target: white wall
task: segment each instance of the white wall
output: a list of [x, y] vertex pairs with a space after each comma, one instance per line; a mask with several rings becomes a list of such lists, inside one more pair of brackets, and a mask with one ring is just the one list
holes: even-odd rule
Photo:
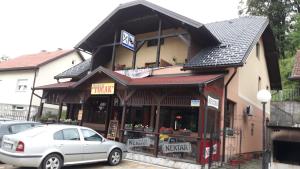
[[[31, 89], [33, 86], [34, 74], [34, 70], [22, 70], [18, 71], [6, 71], [0, 72], [0, 103], [16, 105], [29, 105], [30, 101], [31, 93]], [[40, 67], [37, 72], [35, 87], [49, 84], [58, 83], [54, 78], [54, 76], [79, 63], [83, 61], [76, 52], [72, 53]], [[23, 92], [17, 91], [17, 83], [18, 79], [28, 79], [28, 86], [27, 90]], [[40, 102], [39, 98], [33, 95], [33, 105], [39, 106]], [[42, 96], [42, 91], [35, 91], [36, 94]], [[51, 105], [50, 108], [54, 108]], [[72, 65], [72, 60], [74, 62]]]
[[[12, 71], [0, 72], [0, 81], [1, 79], [0, 86], [0, 103], [11, 104], [28, 105], [29, 103], [31, 93], [30, 86], [32, 86], [34, 77], [34, 71], [32, 70], [25, 70], [21, 71]], [[26, 91], [17, 91], [17, 80], [19, 79], [28, 79], [28, 87]]]

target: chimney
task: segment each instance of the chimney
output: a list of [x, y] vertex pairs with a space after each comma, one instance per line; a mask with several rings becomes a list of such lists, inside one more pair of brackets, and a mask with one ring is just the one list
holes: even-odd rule
[[47, 50], [41, 50], [41, 52], [47, 52]]

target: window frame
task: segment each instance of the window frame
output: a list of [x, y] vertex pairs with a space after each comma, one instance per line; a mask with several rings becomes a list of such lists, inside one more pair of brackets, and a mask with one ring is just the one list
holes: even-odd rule
[[[16, 90], [18, 92], [24, 92], [28, 91], [29, 84], [28, 86], [29, 79], [17, 79]], [[24, 81], [25, 81], [26, 85], [22, 84], [23, 88], [24, 89], [20, 89], [19, 85], [20, 86], [21, 86], [20, 83], [20, 82]], [[26, 86], [25, 90], [24, 87], [24, 86]]]
[[[81, 141], [82, 140], [80, 134], [80, 133], [77, 128], [66, 128], [64, 129], [59, 130], [55, 132], [54, 131], [52, 138], [53, 136], [53, 140], [58, 141]], [[66, 130], [74, 130], [75, 131], [76, 130], [78, 137], [78, 139], [74, 140], [66, 139], [65, 136], [64, 130], [65, 131]], [[55, 139], [55, 137], [54, 137], [56, 133], [59, 133], [57, 132], [62, 132], [63, 139], [61, 140]]]

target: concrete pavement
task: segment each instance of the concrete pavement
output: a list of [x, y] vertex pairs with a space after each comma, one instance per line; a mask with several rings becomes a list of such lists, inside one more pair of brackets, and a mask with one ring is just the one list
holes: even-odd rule
[[[93, 164], [80, 165], [76, 166], [63, 167], [63, 169], [170, 169], [170, 168], [158, 166], [134, 161], [127, 160], [123, 160], [119, 165], [115, 166], [109, 166], [109, 164], [105, 162], [104, 162]], [[14, 167], [10, 165], [2, 164], [0, 164], [0, 169], [34, 169], [32, 168], [28, 168]]]

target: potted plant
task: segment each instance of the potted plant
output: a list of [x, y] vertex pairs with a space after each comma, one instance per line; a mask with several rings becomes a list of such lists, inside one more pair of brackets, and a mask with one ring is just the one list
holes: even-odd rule
[[145, 132], [153, 132], [153, 128], [148, 126], [147, 124], [144, 129]]
[[137, 124], [134, 126], [134, 130], [141, 131], [145, 130], [144, 129], [144, 126], [141, 124]]
[[132, 130], [133, 128], [133, 124], [129, 123], [130, 124], [125, 124], [125, 128], [124, 126], [125, 130]]

